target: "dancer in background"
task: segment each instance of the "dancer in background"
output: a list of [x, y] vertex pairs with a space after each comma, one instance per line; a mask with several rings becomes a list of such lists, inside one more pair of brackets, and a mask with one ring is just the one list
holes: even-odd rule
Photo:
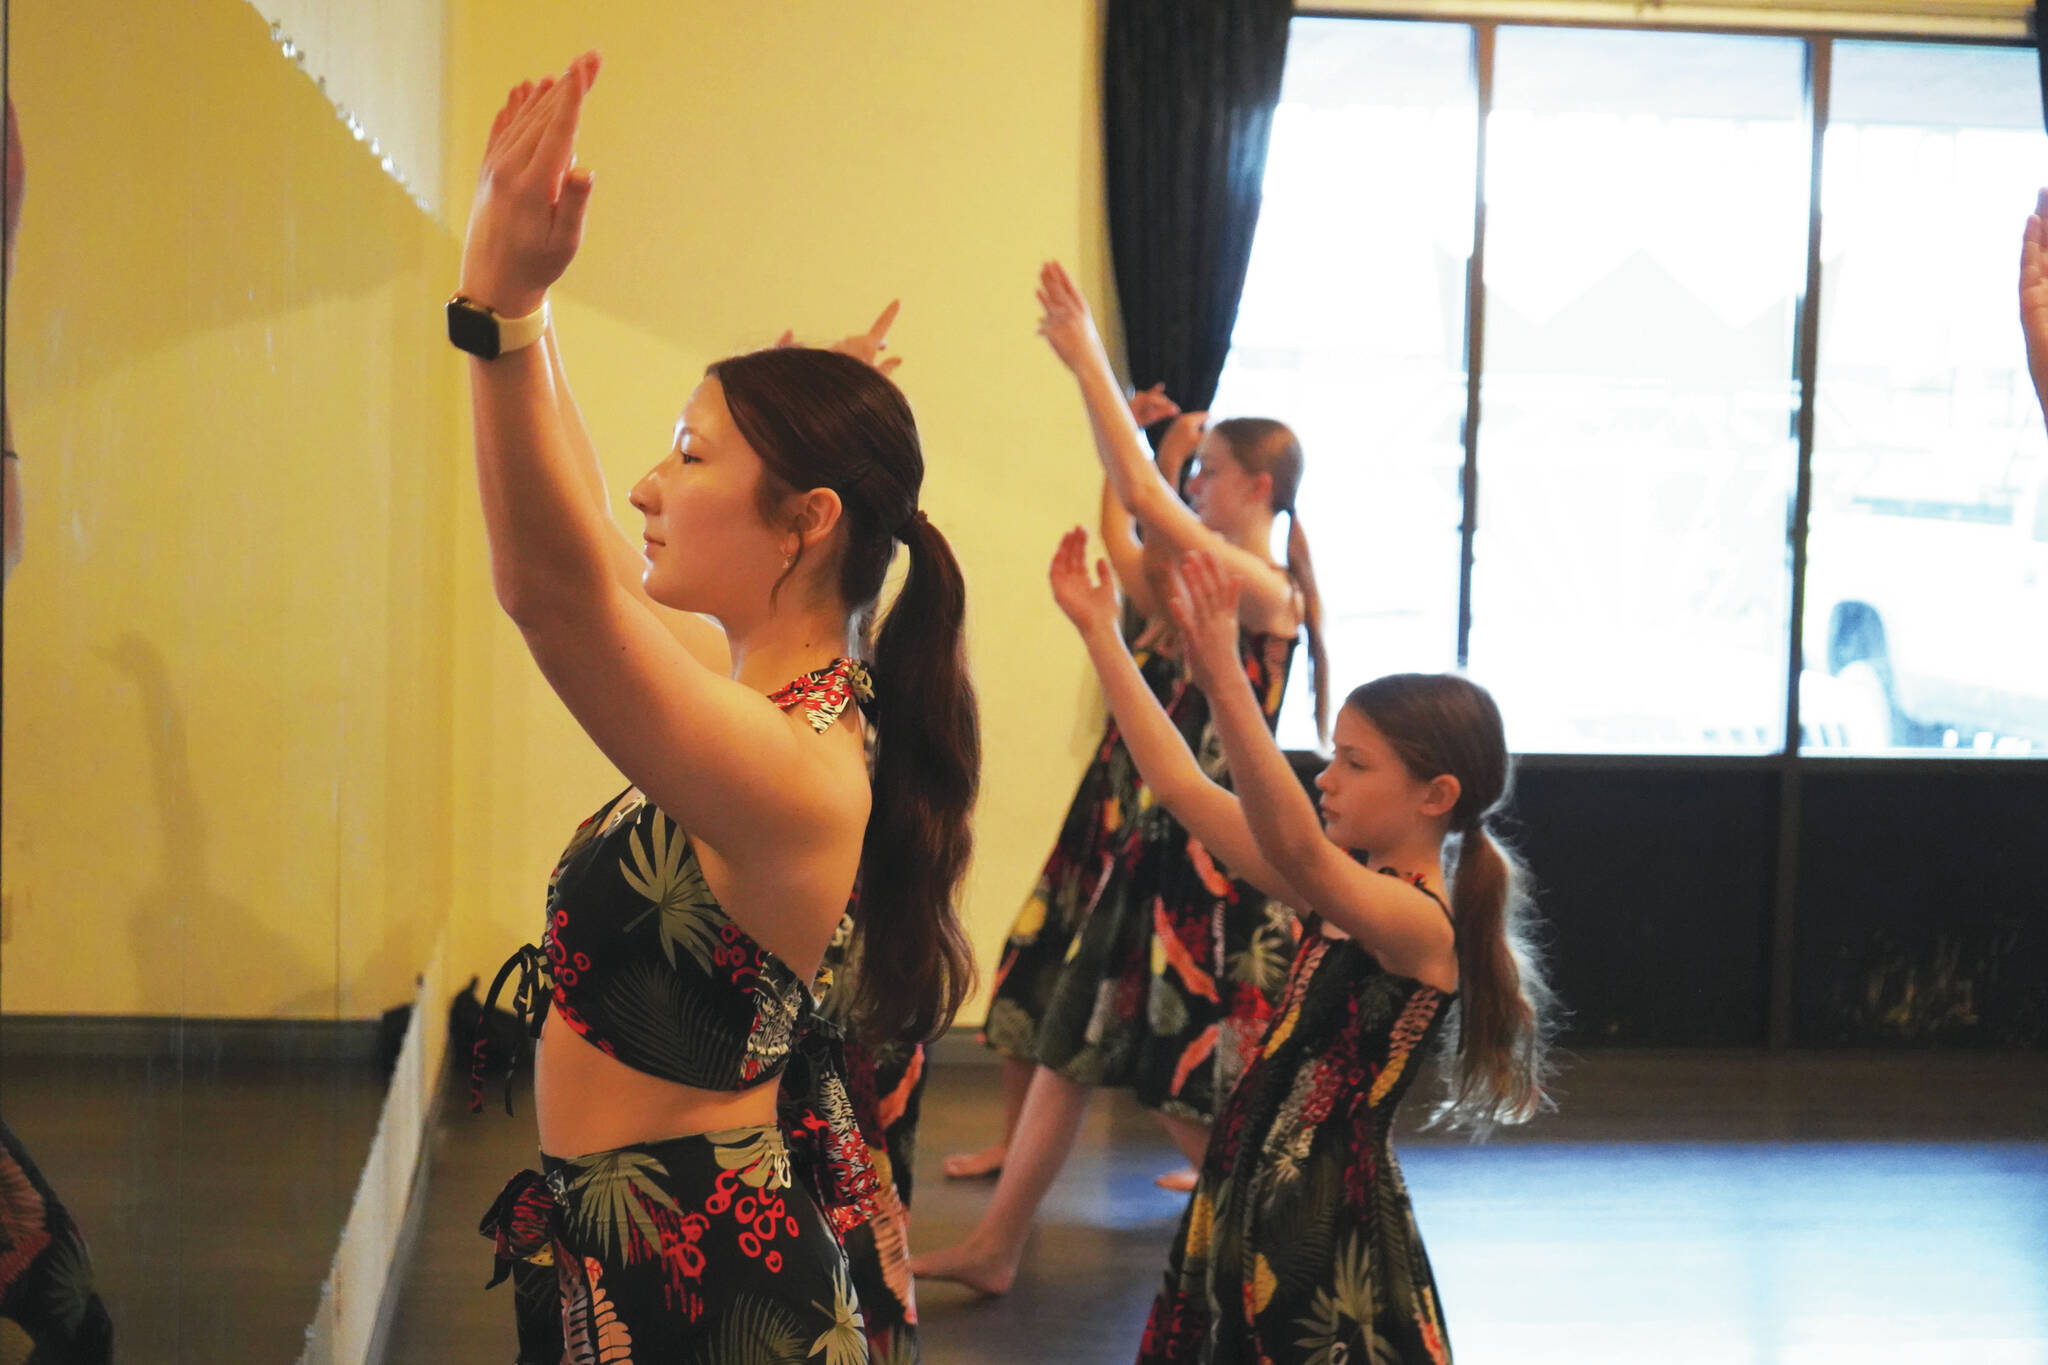
[[[840, 1050], [810, 988], [860, 879], [850, 950], [859, 964], [843, 1013], [867, 1039], [935, 1037], [971, 988], [972, 968], [952, 904], [966, 863], [979, 764], [978, 722], [963, 647], [964, 586], [947, 541], [917, 507], [924, 463], [908, 402], [870, 363], [831, 351], [776, 347], [714, 363], [687, 403], [668, 456], [632, 490], [645, 524], [638, 555], [609, 520], [601, 475], [544, 336], [546, 292], [574, 258], [593, 181], [573, 158], [577, 124], [599, 62], [587, 53], [561, 79], [515, 89], [494, 124], [450, 312], [451, 338], [469, 352], [479, 479], [497, 593], [558, 697], [633, 785], [578, 828], [550, 881], [543, 946], [524, 946], [500, 971], [541, 1040], [535, 1082], [543, 1170], [514, 1176], [484, 1220], [503, 1276], [519, 1276], [523, 1362], [588, 1358], [863, 1362], [870, 1350], [839, 1237], [882, 1216], [880, 1190], [844, 1081]], [[878, 596], [898, 543], [910, 558], [901, 594], [869, 638]]]
[[[1112, 723], [1053, 851], [1007, 942], [984, 1036], [1004, 1056], [1011, 1128], [996, 1189], [976, 1226], [960, 1244], [913, 1258], [917, 1274], [960, 1281], [987, 1294], [1008, 1291], [1036, 1212], [1071, 1149], [1092, 1087], [1123, 1086], [1156, 1113], [1191, 1166], [1205, 1149], [1210, 1121], [1262, 1034], [1293, 949], [1293, 918], [1189, 835], [1140, 782]], [[1270, 726], [1276, 722], [1299, 631], [1307, 624], [1313, 658], [1322, 658], [1318, 598], [1301, 527], [1292, 525], [1286, 568], [1266, 558], [1276, 516], [1292, 513], [1302, 471], [1301, 447], [1284, 424], [1262, 419], [1227, 420], [1200, 435], [1186, 504], [1151, 460], [1079, 291], [1055, 264], [1039, 279], [1040, 332], [1077, 380], [1103, 470], [1117, 502], [1142, 530], [1147, 558], [1202, 548], [1227, 557], [1258, 584], [1243, 597], [1238, 660]], [[1143, 651], [1142, 672], [1181, 735], [1224, 776], [1203, 701], [1172, 657]], [[1133, 572], [1125, 555], [1120, 570], [1142, 592], [1157, 573]], [[1117, 528], [1105, 533], [1122, 550]]]
[[[1132, 849], [1140, 820], [1151, 807], [1111, 720], [1107, 725], [1064, 818], [1052, 853], [1010, 931], [998, 964], [994, 994], [980, 1040], [1001, 1055], [1005, 1116], [1003, 1136], [980, 1150], [946, 1156], [941, 1169], [951, 1178], [985, 1177], [1000, 1172], [1037, 1063], [1039, 1029], [1063, 992], [1069, 1002], [1093, 996], [1081, 975], [1066, 970], [1072, 937]], [[1147, 556], [1136, 533], [1137, 525], [1104, 478], [1099, 525], [1130, 609], [1124, 626], [1140, 671], [1165, 705], [1180, 712], [1183, 687], [1160, 592], [1155, 589], [1171, 559], [1157, 550]], [[1131, 396], [1129, 407], [1133, 423], [1142, 426], [1171, 416], [1174, 420], [1156, 456], [1162, 479], [1174, 486], [1200, 437], [1203, 414], [1181, 414], [1159, 385]]]
[[[1133, 754], [1152, 789], [1197, 835], [1285, 904], [1312, 908], [1279, 1010], [1255, 1060], [1222, 1112], [1146, 1331], [1139, 1361], [1376, 1361], [1444, 1365], [1451, 1357], [1441, 1304], [1389, 1139], [1395, 1109], [1439, 1034], [1448, 1033], [1450, 1089], [1437, 1118], [1482, 1132], [1495, 1123], [1524, 1121], [1542, 1108], [1550, 996], [1533, 953], [1522, 867], [1488, 829], [1508, 797], [1512, 771], [1498, 712], [1485, 690], [1456, 675], [1391, 675], [1352, 691], [1337, 719], [1335, 760], [1317, 777], [1322, 820], [1269, 735], [1232, 663], [1236, 584], [1206, 555], [1189, 558], [1169, 599], [1198, 685], [1204, 687], [1237, 784], [1234, 794], [1209, 780], [1139, 681], [1115, 631], [1115, 595], [1100, 564], [1092, 579], [1080, 530], [1064, 538], [1050, 571], [1056, 599], [1082, 635]], [[1446, 893], [1445, 845], [1455, 853]]]

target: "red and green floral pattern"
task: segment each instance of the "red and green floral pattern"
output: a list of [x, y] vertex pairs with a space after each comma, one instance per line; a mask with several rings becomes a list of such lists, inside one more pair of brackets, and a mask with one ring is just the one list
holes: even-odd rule
[[1139, 1352], [1140, 1365], [1374, 1362], [1378, 1365], [1449, 1365], [1450, 1351], [1436, 1286], [1389, 1137], [1395, 1111], [1454, 998], [1444, 991], [1384, 970], [1357, 942], [1325, 936], [1311, 924], [1305, 931], [1269, 1031], [1218, 1118]]
[[[1236, 1081], [1264, 1029], [1293, 951], [1296, 931], [1292, 914], [1228, 871], [1153, 799], [1111, 722], [1080, 785], [1049, 859], [1011, 929], [1001, 959], [982, 1041], [1007, 1057], [1043, 1064], [1082, 1084], [1129, 1086], [1144, 1105], [1206, 1123]], [[1212, 777], [1227, 783], [1219, 742], [1209, 724], [1206, 700], [1174, 659], [1138, 647], [1133, 657], [1170, 718]], [[1276, 721], [1296, 643], [1293, 638], [1246, 633], [1240, 640], [1240, 655], [1271, 726]]]

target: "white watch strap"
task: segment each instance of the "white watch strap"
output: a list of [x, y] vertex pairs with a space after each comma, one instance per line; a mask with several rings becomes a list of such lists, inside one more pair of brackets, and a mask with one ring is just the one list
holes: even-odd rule
[[546, 330], [550, 316], [548, 303], [545, 299], [540, 308], [522, 318], [498, 318], [500, 356], [524, 348], [538, 341]]

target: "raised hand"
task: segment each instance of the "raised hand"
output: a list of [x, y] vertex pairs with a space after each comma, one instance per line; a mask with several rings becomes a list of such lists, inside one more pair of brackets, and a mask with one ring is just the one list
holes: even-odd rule
[[1132, 393], [1129, 398], [1129, 407], [1133, 421], [1142, 429], [1180, 414], [1179, 405], [1165, 393], [1163, 381], [1147, 389]]
[[1208, 551], [1193, 551], [1184, 556], [1175, 567], [1167, 604], [1184, 642], [1183, 657], [1195, 682], [1206, 692], [1238, 670], [1238, 620], [1240, 584]]
[[1203, 411], [1180, 414], [1169, 428], [1159, 444], [1155, 458], [1155, 464], [1168, 484], [1178, 487], [1180, 473], [1198, 445], [1207, 425], [1208, 413]]
[[1049, 568], [1049, 578], [1054, 598], [1067, 618], [1085, 635], [1092, 629], [1117, 630], [1118, 595], [1106, 561], [1097, 558], [1091, 579], [1087, 556], [1087, 531], [1077, 526], [1062, 537]]
[[1056, 354], [1069, 369], [1076, 369], [1101, 351], [1101, 343], [1087, 302], [1059, 262], [1048, 262], [1042, 267], [1036, 298], [1042, 312], [1036, 331], [1046, 338]]
[[888, 375], [903, 362], [901, 357], [893, 356], [883, 358], [880, 353], [887, 348], [887, 334], [896, 318], [900, 307], [900, 300], [891, 300], [866, 332], [853, 334], [832, 345], [829, 349], [862, 360], [884, 375]]
[[2048, 413], [2048, 188], [2039, 192], [2035, 212], [2028, 218], [2024, 235], [2019, 286], [2020, 318], [2024, 334], [2030, 372], [2038, 398]]
[[561, 78], [515, 87], [493, 122], [463, 249], [460, 292], [504, 316], [521, 316], [536, 310], [577, 252], [594, 179], [589, 170], [576, 167], [574, 149], [583, 101], [600, 70], [600, 57], [592, 51], [576, 59]]

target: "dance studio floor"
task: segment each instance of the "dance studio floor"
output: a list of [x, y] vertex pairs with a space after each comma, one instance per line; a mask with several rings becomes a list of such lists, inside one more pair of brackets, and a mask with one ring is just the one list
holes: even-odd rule
[[[1409, 1135], [1398, 1146], [1439, 1280], [1458, 1361], [1472, 1365], [2048, 1365], [2048, 1057], [1841, 1053], [1780, 1056], [1596, 1051], [1569, 1063], [1562, 1112], [1483, 1146]], [[1159, 1128], [1123, 1096], [1103, 1096], [1090, 1114], [1077, 1152], [1048, 1201], [1015, 1290], [1003, 1300], [979, 1301], [954, 1286], [926, 1285], [920, 1296], [927, 1359], [935, 1365], [1130, 1362], [1183, 1199], [1155, 1189], [1150, 1178], [1173, 1163]], [[469, 1115], [453, 1103], [436, 1136], [425, 1226], [395, 1324], [387, 1365], [512, 1361], [509, 1290], [481, 1291], [489, 1256], [475, 1222], [505, 1177], [531, 1158], [531, 1105], [519, 1096], [520, 1118]], [[915, 1245], [940, 1245], [966, 1230], [987, 1198], [988, 1184], [947, 1182], [937, 1172], [941, 1155], [981, 1141], [1001, 1119], [998, 1071], [949, 1039], [935, 1062], [917, 1158]]]

